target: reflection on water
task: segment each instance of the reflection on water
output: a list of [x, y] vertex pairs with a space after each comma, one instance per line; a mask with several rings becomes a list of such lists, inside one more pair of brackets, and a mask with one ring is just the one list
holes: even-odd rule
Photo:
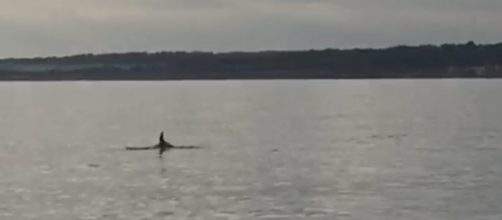
[[[502, 109], [501, 80], [396, 80], [362, 81], [270, 81], [112, 82], [0, 83], [0, 219], [293, 219], [502, 219], [500, 186], [502, 182], [501, 138], [502, 118], [498, 117]], [[170, 150], [159, 159], [156, 151], [125, 151], [123, 146], [140, 146], [156, 143], [158, 132], [165, 130], [167, 141], [177, 144], [203, 146], [196, 150]]]

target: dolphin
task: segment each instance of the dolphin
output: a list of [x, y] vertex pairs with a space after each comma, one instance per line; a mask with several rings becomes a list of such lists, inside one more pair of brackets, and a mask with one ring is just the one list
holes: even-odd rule
[[198, 149], [201, 147], [195, 146], [175, 146], [168, 142], [164, 140], [164, 132], [161, 132], [159, 138], [159, 143], [155, 145], [151, 146], [143, 147], [125, 147], [126, 150], [150, 150], [159, 149], [159, 157], [162, 157], [163, 153], [168, 150], [173, 149]]
[[159, 139], [159, 143], [157, 145], [159, 149], [159, 156], [162, 157], [162, 154], [165, 153], [163, 152], [172, 148], [174, 148], [174, 146], [168, 142], [167, 143], [164, 139], [164, 132], [161, 132]]

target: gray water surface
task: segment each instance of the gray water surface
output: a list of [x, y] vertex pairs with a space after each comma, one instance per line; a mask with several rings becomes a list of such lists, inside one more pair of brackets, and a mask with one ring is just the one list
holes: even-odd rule
[[[382, 220], [397, 219], [425, 220], [442, 219], [502, 219], [502, 80], [415, 80], [299, 81], [205, 81], [167, 82], [0, 82], [0, 219], [18, 220], [119, 219], [135, 220], [158, 219], [360, 219]], [[155, 144], [161, 130], [166, 132], [167, 139], [174, 144], [202, 146], [196, 150], [172, 150], [159, 159], [155, 151], [124, 151], [123, 147]]]

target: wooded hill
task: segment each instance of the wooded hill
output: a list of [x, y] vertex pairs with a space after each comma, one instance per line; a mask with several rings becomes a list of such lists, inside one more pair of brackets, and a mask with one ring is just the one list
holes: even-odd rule
[[6, 59], [0, 60], [0, 80], [156, 80], [179, 79], [257, 79], [324, 78], [328, 79], [345, 78], [459, 78], [474, 77], [495, 78], [502, 77], [502, 43], [478, 45], [473, 42], [462, 44], [427, 45], [417, 46], [399, 46], [382, 49], [334, 49], [299, 51], [230, 52], [226, 53], [200, 52], [165, 52], [149, 53], [143, 52], [100, 54], [87, 54], [64, 57], [51, 57], [24, 59]]

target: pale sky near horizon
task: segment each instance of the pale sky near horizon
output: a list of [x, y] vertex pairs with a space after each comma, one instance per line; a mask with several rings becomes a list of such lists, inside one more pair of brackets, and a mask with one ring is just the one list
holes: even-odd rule
[[421, 44], [461, 43], [472, 40], [478, 43], [491, 43], [502, 42], [502, 0], [0, 0], [0, 57], [57, 56], [84, 53], [118, 52], [135, 51], [171, 51], [175, 50], [226, 51], [287, 50], [332, 48], [383, 47], [404, 44], [414, 45]]

